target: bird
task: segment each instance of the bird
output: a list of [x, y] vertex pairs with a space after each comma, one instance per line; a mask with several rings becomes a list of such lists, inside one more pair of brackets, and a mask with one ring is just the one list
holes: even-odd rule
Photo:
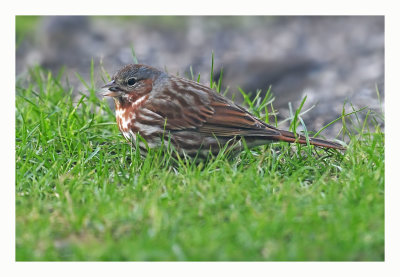
[[[116, 120], [120, 131], [127, 140], [139, 146], [141, 153], [147, 153], [149, 148], [153, 149], [168, 144], [172, 145], [178, 155], [205, 157], [210, 154], [215, 155], [226, 146], [235, 153], [239, 152], [246, 147], [250, 148], [278, 141], [293, 143], [308, 144], [305, 136], [278, 128], [270, 125], [253, 115], [243, 107], [235, 103], [209, 87], [188, 79], [177, 76], [171, 75], [154, 67], [142, 64], [128, 64], [116, 72], [109, 82], [101, 88], [103, 96], [113, 97], [115, 105]], [[340, 150], [346, 150], [341, 144], [334, 142], [317, 138], [309, 138], [309, 144], [319, 147]]]

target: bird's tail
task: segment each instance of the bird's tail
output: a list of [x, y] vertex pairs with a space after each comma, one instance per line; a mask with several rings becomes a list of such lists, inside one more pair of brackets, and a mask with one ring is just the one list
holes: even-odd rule
[[[281, 135], [277, 136], [274, 136], [274, 139], [282, 141], [291, 142], [296, 142], [302, 144], [307, 144], [306, 137], [301, 135], [294, 136], [296, 135], [292, 132], [280, 130]], [[341, 150], [345, 150], [346, 148], [341, 145], [337, 143], [321, 139], [315, 138], [309, 138], [309, 141], [311, 145], [313, 145], [321, 147], [329, 148]]]

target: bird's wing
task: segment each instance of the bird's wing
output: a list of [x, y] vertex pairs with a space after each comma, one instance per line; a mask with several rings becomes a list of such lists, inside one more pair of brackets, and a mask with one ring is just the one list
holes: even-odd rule
[[218, 95], [213, 95], [213, 101], [211, 101], [211, 106], [214, 110], [214, 114], [201, 126], [197, 129], [202, 133], [211, 133], [217, 136], [233, 136], [237, 135], [244, 136], [262, 136], [262, 137], [278, 135], [280, 134], [279, 130], [263, 122], [251, 114], [243, 108], [225, 99]]
[[151, 95], [146, 103], [142, 108], [147, 109], [154, 113], [159, 115], [159, 124], [164, 124], [166, 130], [177, 131], [192, 129], [206, 135], [211, 135], [229, 137], [238, 135], [243, 136], [273, 136], [280, 135], [279, 130], [261, 121], [252, 115], [243, 108], [224, 98], [209, 88], [197, 83], [174, 77], [171, 81], [169, 86], [163, 86], [163, 90]]
[[[199, 84], [195, 83], [190, 86], [186, 87], [179, 85], [180, 83], [184, 84], [183, 80], [179, 83], [174, 79], [170, 82], [159, 87], [163, 89], [153, 89], [148, 100], [146, 102], [142, 107], [143, 109], [147, 109], [156, 114], [159, 115], [158, 120], [162, 120], [157, 124], [165, 124], [165, 130], [179, 130], [194, 129], [202, 125], [214, 114], [214, 110], [210, 105], [210, 98], [207, 91], [198, 89]], [[175, 78], [181, 80], [180, 78]]]

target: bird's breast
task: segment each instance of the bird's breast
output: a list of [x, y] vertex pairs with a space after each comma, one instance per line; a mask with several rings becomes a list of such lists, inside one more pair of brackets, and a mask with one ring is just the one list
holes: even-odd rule
[[123, 135], [127, 140], [131, 140], [131, 136], [130, 132], [134, 124], [135, 118], [135, 112], [130, 111], [126, 109], [116, 109], [116, 119], [119, 129]]
[[119, 128], [124, 137], [128, 140], [136, 140], [136, 135], [139, 131], [136, 126], [137, 116], [138, 109], [142, 106], [149, 96], [145, 95], [134, 99], [130, 99], [130, 101], [124, 101], [123, 103], [119, 102], [116, 102], [116, 120]]

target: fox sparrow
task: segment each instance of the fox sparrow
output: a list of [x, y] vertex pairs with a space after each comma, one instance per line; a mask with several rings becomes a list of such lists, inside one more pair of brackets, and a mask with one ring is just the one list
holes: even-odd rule
[[[114, 75], [111, 81], [102, 88], [105, 96], [114, 97], [118, 127], [126, 139], [130, 141], [136, 141], [137, 134], [144, 138], [150, 148], [158, 147], [170, 141], [173, 147], [181, 154], [206, 156], [211, 152], [215, 154], [228, 143], [235, 152], [244, 148], [243, 138], [248, 147], [252, 147], [276, 141], [296, 142], [306, 144], [306, 138], [288, 131], [280, 130], [273, 126], [269, 125], [252, 115], [245, 109], [219, 94], [210, 88], [190, 80], [170, 75], [155, 68], [145, 65], [136, 64], [125, 66]], [[337, 143], [315, 138], [310, 138], [310, 144], [321, 147], [344, 150], [344, 147]], [[141, 151], [146, 151], [146, 144], [140, 139], [139, 144]]]

